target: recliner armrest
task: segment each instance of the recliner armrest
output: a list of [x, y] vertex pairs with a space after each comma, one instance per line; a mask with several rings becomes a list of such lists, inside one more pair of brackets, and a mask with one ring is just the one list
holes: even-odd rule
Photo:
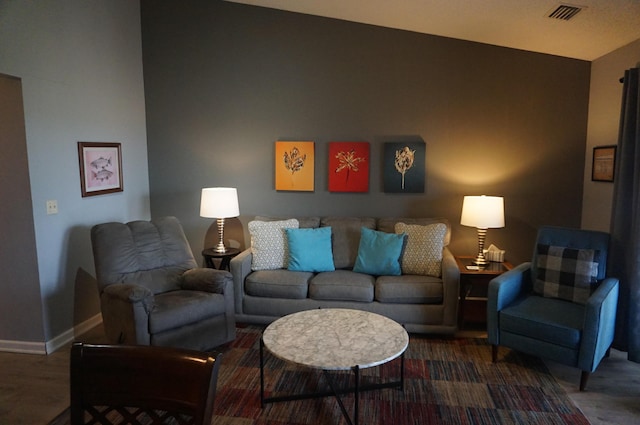
[[139, 302], [143, 302], [150, 305], [153, 304], [154, 296], [152, 292], [147, 288], [143, 286], [134, 284], [112, 284], [104, 288], [103, 294], [111, 298], [116, 298], [116, 299], [133, 303]]
[[496, 300], [496, 310], [499, 311], [509, 305], [521, 295], [530, 289], [531, 275], [531, 263], [527, 262], [521, 264], [514, 268], [492, 279], [489, 286], [489, 298]]
[[489, 285], [488, 291], [487, 308], [487, 336], [490, 343], [495, 345], [499, 344], [499, 312], [529, 290], [531, 283], [531, 262], [525, 262], [510, 270], [492, 279]]
[[181, 277], [180, 283], [181, 289], [202, 291], [221, 294], [225, 294], [225, 288], [232, 280], [232, 276], [230, 272], [223, 270], [219, 270], [208, 268], [195, 268], [186, 271]]
[[583, 326], [583, 334], [578, 364], [581, 369], [593, 371], [607, 351], [612, 343], [615, 331], [615, 324], [617, 307], [619, 292], [619, 280], [616, 278], [605, 278], [594, 292], [589, 298], [585, 306], [585, 318]]

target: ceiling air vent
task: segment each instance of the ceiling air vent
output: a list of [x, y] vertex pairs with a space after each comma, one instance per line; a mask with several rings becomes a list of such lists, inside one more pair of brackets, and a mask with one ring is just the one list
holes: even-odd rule
[[569, 20], [576, 16], [579, 12], [583, 10], [583, 7], [567, 5], [565, 4], [561, 4], [547, 15], [550, 18], [568, 21]]

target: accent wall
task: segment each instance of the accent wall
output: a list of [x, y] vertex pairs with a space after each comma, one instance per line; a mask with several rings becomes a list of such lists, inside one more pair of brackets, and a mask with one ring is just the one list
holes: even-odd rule
[[[460, 256], [476, 254], [476, 230], [459, 224], [463, 196], [485, 194], [505, 197], [506, 228], [488, 230], [487, 242], [506, 250], [508, 259], [515, 263], [529, 259], [537, 226], [544, 224], [580, 227], [590, 78], [590, 62], [380, 27], [220, 1], [176, 1], [141, 0], [144, 75], [149, 155], [151, 209], [154, 216], [175, 215], [180, 219], [197, 257], [212, 220], [198, 217], [201, 187], [229, 186], [238, 188], [242, 224], [257, 215], [288, 216], [327, 215], [392, 216], [443, 216], [453, 224], [452, 251]], [[366, 141], [370, 143], [370, 183], [368, 193], [332, 193], [328, 191], [328, 143], [334, 141]], [[425, 193], [384, 193], [382, 170], [385, 142], [426, 142]], [[274, 184], [274, 143], [279, 140], [315, 141], [315, 186], [313, 192], [276, 191]]]

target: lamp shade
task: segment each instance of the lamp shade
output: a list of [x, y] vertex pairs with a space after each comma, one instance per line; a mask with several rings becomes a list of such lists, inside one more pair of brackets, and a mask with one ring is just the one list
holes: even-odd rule
[[231, 188], [216, 187], [212, 188], [202, 188], [201, 199], [200, 216], [208, 218], [224, 218], [239, 217], [239, 207], [236, 188]]
[[461, 218], [461, 224], [464, 225], [483, 229], [492, 228], [501, 228], [505, 226], [504, 213], [504, 197], [499, 197], [482, 195], [482, 196], [464, 196]]

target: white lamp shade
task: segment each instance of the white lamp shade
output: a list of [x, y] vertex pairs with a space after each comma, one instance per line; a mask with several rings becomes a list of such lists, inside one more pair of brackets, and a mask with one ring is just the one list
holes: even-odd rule
[[464, 225], [483, 229], [492, 228], [501, 228], [505, 226], [504, 213], [504, 201], [503, 197], [483, 196], [464, 196], [461, 218], [461, 224]]
[[230, 188], [216, 187], [214, 188], [203, 188], [201, 196], [200, 216], [208, 218], [224, 218], [239, 217], [239, 207], [236, 188]]

